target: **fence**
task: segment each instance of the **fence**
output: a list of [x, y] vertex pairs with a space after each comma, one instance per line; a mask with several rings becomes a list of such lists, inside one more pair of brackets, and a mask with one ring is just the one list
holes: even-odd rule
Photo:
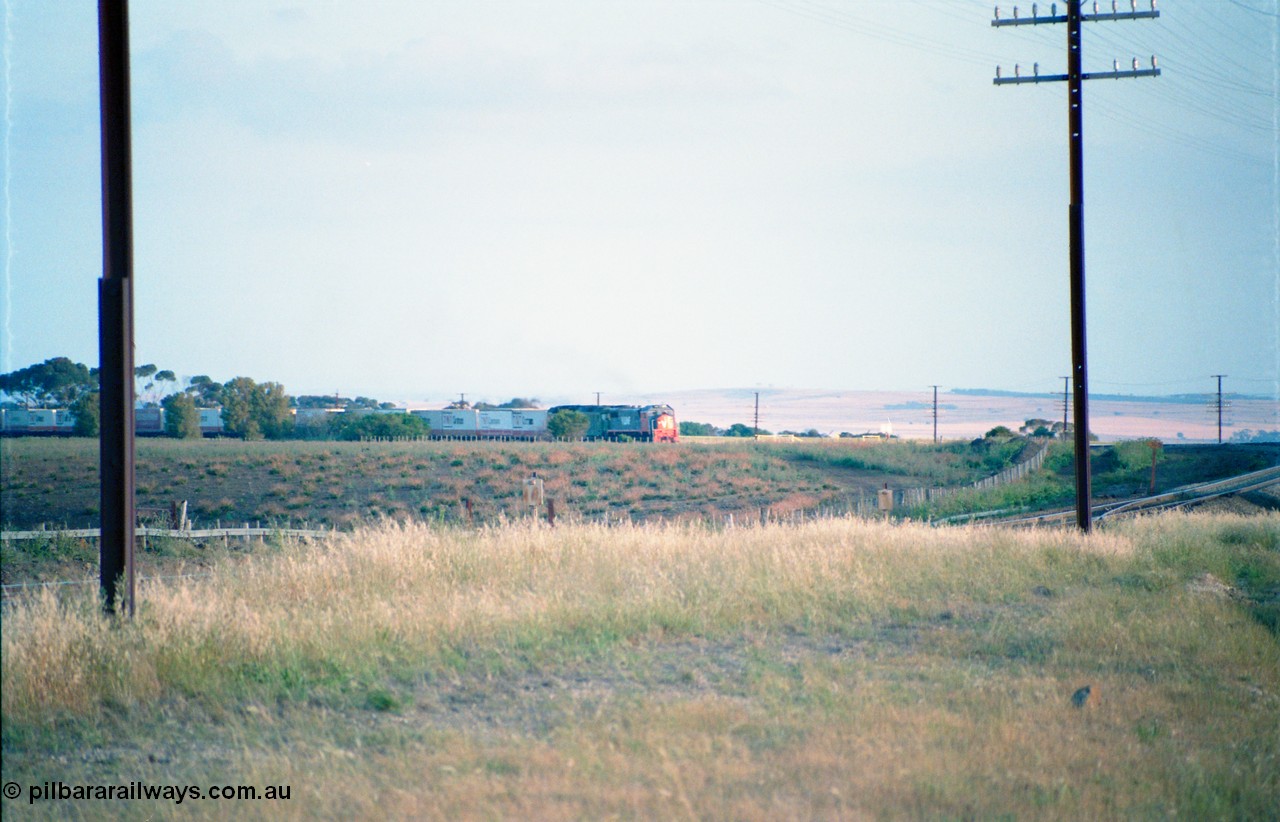
[[1042, 442], [1029, 458], [1013, 465], [992, 476], [987, 477], [962, 488], [915, 488], [905, 489], [902, 493], [902, 504], [906, 506], [921, 505], [931, 501], [944, 499], [966, 490], [983, 490], [999, 487], [1019, 480], [1042, 467], [1048, 452], [1048, 443]]

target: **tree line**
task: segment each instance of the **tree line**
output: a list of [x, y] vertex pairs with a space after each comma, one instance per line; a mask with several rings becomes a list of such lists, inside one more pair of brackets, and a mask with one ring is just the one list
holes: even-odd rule
[[[149, 363], [135, 367], [135, 394], [141, 407], [164, 409], [164, 434], [177, 438], [201, 438], [200, 409], [220, 409], [223, 435], [251, 440], [296, 438], [352, 440], [425, 437], [431, 429], [425, 419], [406, 413], [370, 413], [397, 410], [396, 404], [362, 396], [348, 398], [337, 395], [289, 395], [281, 383], [238, 376], [222, 384], [207, 375], [195, 375], [182, 384], [174, 371]], [[31, 407], [71, 410], [75, 420], [74, 433], [81, 436], [98, 436], [100, 425], [100, 370], [61, 356], [0, 375], [0, 391], [6, 407]], [[449, 408], [486, 410], [540, 407], [537, 398], [516, 397], [501, 403], [455, 401]], [[299, 409], [339, 409], [345, 412], [318, 417], [314, 423], [298, 425], [295, 411]], [[564, 435], [572, 438], [579, 420], [564, 420]]]
[[[259, 382], [247, 376], [237, 376], [223, 384], [206, 375], [193, 376], [182, 386], [174, 371], [149, 363], [135, 367], [135, 394], [142, 408], [160, 408], [164, 410], [165, 434], [179, 438], [197, 438], [202, 436], [199, 409], [219, 408], [224, 435], [246, 439], [283, 439], [294, 435], [294, 409], [300, 405], [277, 381]], [[4, 394], [6, 406], [68, 409], [75, 418], [74, 434], [85, 436], [98, 436], [100, 424], [100, 389], [99, 370], [65, 357], [54, 357], [43, 362], [0, 375], [0, 394]], [[392, 405], [363, 397], [347, 402], [347, 407], [374, 409]], [[307, 402], [322, 398], [327, 406], [340, 397], [304, 398]]]

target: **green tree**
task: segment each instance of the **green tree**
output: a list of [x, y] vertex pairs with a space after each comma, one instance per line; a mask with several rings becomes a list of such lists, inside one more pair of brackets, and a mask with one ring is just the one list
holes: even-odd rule
[[278, 439], [283, 438], [292, 432], [292, 415], [287, 394], [279, 383], [270, 382], [259, 384], [247, 377], [237, 377], [222, 386], [220, 396], [224, 429], [227, 434], [249, 440], [267, 438]]
[[717, 436], [721, 434], [721, 430], [710, 424], [690, 421], [681, 421], [679, 424], [679, 434], [682, 436]]
[[222, 386], [219, 397], [222, 408], [221, 414], [224, 432], [228, 435], [248, 440], [254, 440], [263, 438], [262, 430], [253, 415], [252, 396], [257, 384], [249, 377], [237, 377]]
[[74, 432], [75, 436], [94, 437], [99, 436], [100, 428], [100, 394], [96, 391], [82, 393], [71, 405], [70, 409], [75, 419]]
[[80, 363], [76, 363], [65, 357], [57, 357], [0, 376], [0, 391], [16, 398], [26, 405], [54, 407], [68, 407], [81, 395], [98, 389], [97, 369], [91, 369]]
[[185, 391], [193, 397], [197, 407], [210, 408], [220, 405], [223, 386], [206, 375], [198, 375], [190, 378], [189, 383]]
[[288, 395], [281, 383], [267, 382], [258, 384], [252, 396], [252, 411], [264, 436], [270, 439], [281, 439], [291, 435], [293, 428], [293, 416]]
[[331, 431], [336, 438], [342, 440], [391, 439], [425, 437], [430, 433], [430, 427], [426, 420], [418, 416], [406, 413], [336, 414], [330, 421]]
[[165, 432], [167, 436], [177, 438], [198, 439], [202, 437], [199, 414], [192, 396], [185, 393], [177, 393], [164, 398], [161, 403], [165, 413]]
[[562, 409], [549, 416], [547, 426], [549, 432], [554, 439], [577, 441], [582, 439], [590, 425], [590, 418], [584, 413], [570, 409]]
[[[742, 423], [735, 423], [724, 432], [724, 436], [735, 437], [753, 437], [756, 433], [755, 429]], [[758, 433], [762, 435], [770, 435], [769, 431], [760, 428]]]

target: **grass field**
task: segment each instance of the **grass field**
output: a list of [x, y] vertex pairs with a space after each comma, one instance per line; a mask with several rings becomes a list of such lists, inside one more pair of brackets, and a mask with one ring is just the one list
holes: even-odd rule
[[[546, 527], [527, 523], [474, 529], [391, 521], [316, 545], [284, 543], [214, 567], [210, 577], [148, 583], [133, 623], [108, 621], [86, 592], [48, 591], [6, 603], [3, 622], [3, 777], [23, 793], [2, 803], [5, 819], [104, 818], [778, 819], [783, 818], [1272, 818], [1280, 800], [1280, 516], [1170, 515], [1127, 522], [1087, 538], [1070, 531], [940, 528], [849, 519], [731, 528], [694, 524]], [[26, 801], [29, 785], [124, 784], [132, 779], [155, 785], [289, 785], [289, 800]]]
[[[877, 488], [958, 487], [1001, 471], [1022, 454], [1027, 442], [871, 443], [826, 440], [786, 443], [722, 442], [659, 446], [605, 443], [381, 442], [376, 443], [197, 441], [139, 440], [136, 497], [144, 513], [184, 499], [198, 524], [307, 524], [347, 528], [375, 519], [492, 523], [522, 516], [521, 482], [537, 471], [561, 515], [588, 520], [619, 519], [652, 521], [779, 518], [802, 512], [843, 512], [872, 501]], [[99, 521], [98, 452], [94, 439], [0, 439], [0, 504], [5, 529], [96, 527]], [[1158, 490], [1280, 463], [1280, 446], [1186, 446], [1167, 449], [1158, 471]], [[1144, 492], [1147, 487], [1149, 450], [1139, 442], [1103, 450], [1094, 457], [1095, 488], [1100, 498]], [[965, 504], [992, 507], [1060, 503], [1072, 493], [1070, 448], [1059, 442], [1039, 485], [1030, 482], [1007, 499], [1000, 495], [965, 500]], [[904, 512], [916, 518], [957, 513], [949, 509]], [[1127, 449], [1138, 451], [1137, 460], [1116, 458]], [[471, 501], [472, 517], [466, 517], [463, 499]]]

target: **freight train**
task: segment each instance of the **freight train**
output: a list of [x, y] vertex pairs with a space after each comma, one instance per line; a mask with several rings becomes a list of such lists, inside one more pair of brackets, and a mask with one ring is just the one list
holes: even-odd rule
[[[75, 413], [69, 409], [46, 409], [0, 408], [0, 433], [6, 436], [48, 436], [73, 435], [75, 427]], [[142, 408], [135, 411], [135, 430], [139, 436], [158, 436], [164, 434], [164, 410], [159, 408]], [[206, 436], [219, 436], [224, 432], [220, 408], [199, 408], [197, 412], [202, 433]]]
[[588, 440], [674, 442], [678, 440], [678, 428], [673, 409], [667, 405], [628, 406], [622, 405], [565, 405], [546, 409], [500, 409], [488, 410], [466, 409], [417, 410], [409, 412], [424, 419], [429, 425], [431, 438], [466, 439], [524, 439], [543, 440], [552, 438], [547, 428], [550, 417], [560, 411], [578, 411], [587, 417], [589, 425], [583, 437]]
[[[368, 411], [345, 411], [341, 409], [297, 409], [295, 413], [299, 426], [323, 424], [331, 415], [346, 413], [409, 413], [427, 421], [432, 439], [506, 439], [551, 440], [547, 424], [552, 414], [562, 410], [578, 411], [588, 418], [588, 427], [583, 437], [589, 440], [665, 442], [677, 442], [678, 428], [674, 412], [669, 405], [628, 406], [624, 405], [568, 405], [544, 409], [452, 409]], [[6, 436], [68, 436], [74, 434], [74, 413], [66, 409], [0, 408], [0, 433]], [[142, 408], [135, 411], [135, 429], [139, 436], [164, 435], [164, 410], [159, 408]], [[222, 436], [224, 429], [220, 408], [200, 408], [199, 413], [201, 431], [206, 437]]]

